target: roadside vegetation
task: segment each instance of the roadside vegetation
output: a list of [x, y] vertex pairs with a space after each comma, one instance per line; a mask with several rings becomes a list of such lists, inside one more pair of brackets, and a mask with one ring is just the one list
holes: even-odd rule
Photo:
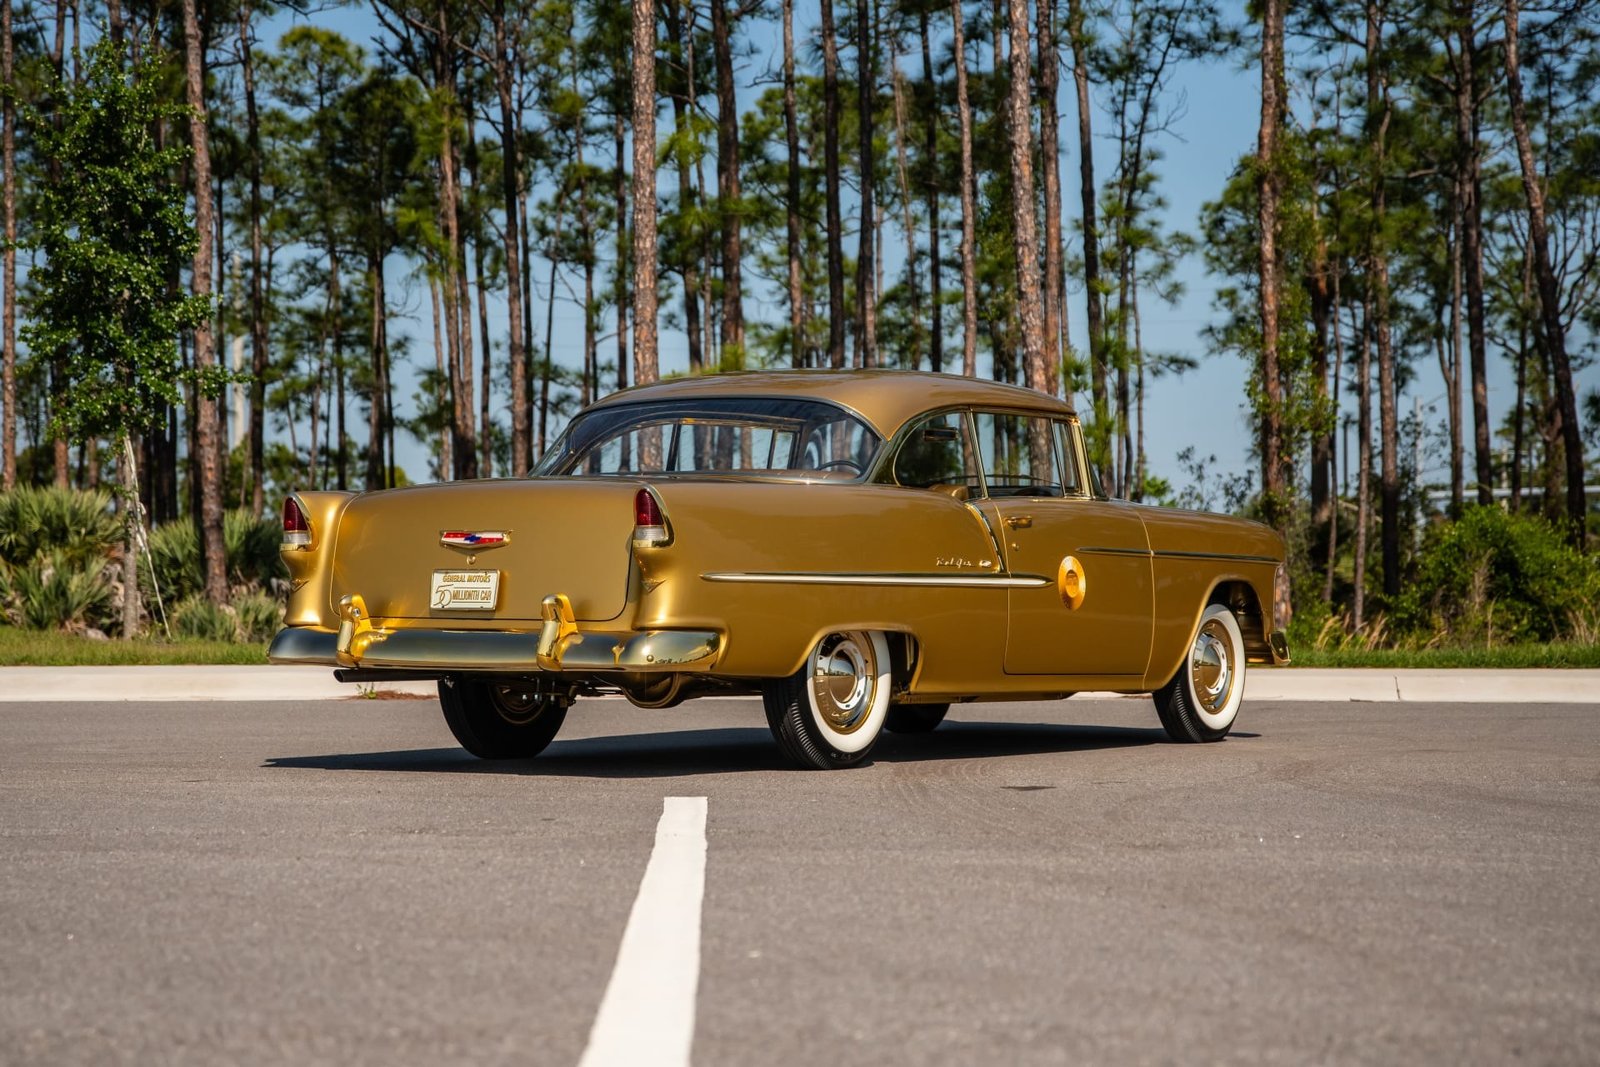
[[[207, 599], [198, 536], [189, 520], [170, 521], [149, 531], [149, 555], [141, 554], [138, 583], [146, 613], [140, 630], [160, 640], [112, 642], [105, 639], [124, 636], [123, 523], [108, 492], [23, 486], [0, 495], [0, 663], [193, 662], [264, 662], [263, 647], [280, 624], [288, 577], [278, 556], [278, 524], [237, 511], [224, 516], [228, 600], [220, 606]], [[128, 645], [121, 652], [95, 646]]]

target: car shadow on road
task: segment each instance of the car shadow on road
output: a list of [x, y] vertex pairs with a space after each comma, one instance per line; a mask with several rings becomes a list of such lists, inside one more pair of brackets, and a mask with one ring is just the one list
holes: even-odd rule
[[[555, 742], [542, 755], [528, 760], [485, 761], [454, 747], [375, 752], [273, 757], [263, 763], [266, 768], [353, 771], [501, 774], [556, 777], [626, 778], [684, 777], [709, 774], [789, 770], [769, 732], [763, 727], [731, 727], [600, 736]], [[1166, 742], [1160, 729], [1029, 723], [948, 723], [929, 734], [885, 734], [872, 752], [872, 762], [887, 763], [988, 759], [1024, 755], [1139, 747]]]

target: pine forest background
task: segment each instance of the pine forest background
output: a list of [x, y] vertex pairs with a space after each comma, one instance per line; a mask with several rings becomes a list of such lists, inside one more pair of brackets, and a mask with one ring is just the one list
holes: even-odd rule
[[[1101, 482], [1114, 497], [1250, 514], [1285, 532], [1292, 556], [1277, 608], [1305, 643], [1596, 642], [1600, 565], [1589, 551], [1600, 479], [1600, 48], [1600, 4], [1464, 0], [1261, 0], [1244, 8], [1201, 0], [632, 0], [371, 0], [370, 6], [305, 7], [243, 0], [0, 2], [4, 234], [0, 607], [13, 623], [136, 633], [170, 606], [200, 632], [256, 638], [272, 629], [274, 511], [286, 491], [515, 475], [527, 470], [579, 407], [614, 390], [660, 377], [768, 367], [887, 367], [990, 376], [1070, 398], [1081, 412]], [[1254, 144], [1209, 146], [1234, 163], [1191, 218], [1169, 210], [1174, 190], [1193, 198], [1195, 176], [1168, 165], [1191, 126], [1186, 83], [1218, 69], [1247, 73]], [[1170, 464], [1150, 461], [1151, 397], [1188, 397], [1201, 360], [1227, 361], [1231, 393], [1192, 392], [1188, 446]], [[1152, 327], [1199, 277], [1213, 295], [1183, 343]], [[1237, 437], [1242, 417], [1252, 446], [1248, 470], [1216, 459], [1216, 439]]]

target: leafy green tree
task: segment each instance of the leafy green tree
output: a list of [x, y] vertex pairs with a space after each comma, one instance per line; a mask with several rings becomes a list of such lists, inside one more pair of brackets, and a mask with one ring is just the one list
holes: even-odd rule
[[27, 116], [46, 151], [61, 162], [60, 180], [41, 188], [31, 246], [41, 257], [32, 274], [36, 291], [23, 337], [33, 351], [59, 352], [68, 382], [52, 415], [53, 432], [80, 440], [106, 436], [118, 442], [126, 513], [124, 637], [138, 631], [136, 540], [140, 532], [132, 435], [150, 423], [160, 404], [179, 405], [185, 384], [215, 396], [225, 383], [220, 371], [203, 374], [182, 366], [175, 338], [208, 319], [210, 299], [186, 295], [171, 285], [196, 249], [196, 232], [186, 213], [184, 189], [170, 180], [189, 150], [176, 140], [160, 145], [151, 131], [187, 116], [186, 109], [162, 96], [162, 71], [148, 44], [144, 61], [130, 65], [126, 47], [107, 39], [94, 46], [81, 82], [60, 85], [56, 126], [35, 111]]

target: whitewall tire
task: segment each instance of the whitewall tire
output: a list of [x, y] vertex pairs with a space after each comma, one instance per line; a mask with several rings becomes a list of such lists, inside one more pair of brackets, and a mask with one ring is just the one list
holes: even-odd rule
[[1244, 695], [1246, 668], [1243, 638], [1238, 622], [1226, 606], [1215, 604], [1208, 606], [1202, 615], [1184, 660], [1171, 680], [1153, 695], [1163, 727], [1173, 740], [1181, 742], [1215, 742], [1227, 736], [1237, 716]]
[[769, 681], [763, 688], [764, 707], [773, 735], [792, 762], [814, 769], [832, 769], [862, 762], [881, 734], [888, 714], [892, 687], [892, 671], [888, 641], [882, 633], [871, 631], [840, 631], [826, 634], [811, 651], [801, 669], [789, 677]]

